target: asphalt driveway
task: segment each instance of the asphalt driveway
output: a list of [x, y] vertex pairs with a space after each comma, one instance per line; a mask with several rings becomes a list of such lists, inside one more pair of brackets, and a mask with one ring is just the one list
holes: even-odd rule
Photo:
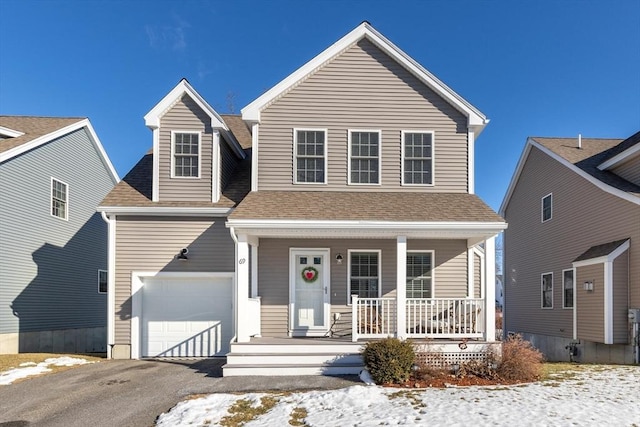
[[82, 366], [61, 372], [25, 380], [19, 383], [0, 387], [0, 427], [40, 426], [81, 427], [116, 426], [147, 427], [153, 426], [158, 415], [165, 412], [190, 395], [223, 392], [236, 392], [278, 390], [328, 389], [346, 387], [360, 381], [355, 377], [292, 376], [284, 377], [222, 377], [222, 367], [224, 359], [178, 360], [111, 360]]

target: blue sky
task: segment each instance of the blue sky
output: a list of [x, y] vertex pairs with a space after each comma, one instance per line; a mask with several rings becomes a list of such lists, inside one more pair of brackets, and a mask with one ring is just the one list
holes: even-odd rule
[[141, 1], [62, 1], [0, 0], [0, 114], [89, 117], [119, 174], [123, 176], [152, 145], [151, 132], [144, 126], [143, 117], [183, 76], [221, 113], [240, 109], [365, 20], [492, 119], [476, 143], [476, 192], [497, 211], [527, 136], [627, 137], [640, 129], [640, 0], [566, 1]]

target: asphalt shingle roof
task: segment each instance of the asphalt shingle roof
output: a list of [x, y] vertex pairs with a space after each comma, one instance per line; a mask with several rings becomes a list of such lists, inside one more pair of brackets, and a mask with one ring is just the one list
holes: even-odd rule
[[15, 116], [0, 116], [0, 126], [16, 131], [22, 132], [23, 135], [11, 138], [0, 139], [0, 153], [13, 149], [48, 134], [85, 119], [84, 117], [70, 117], [66, 118], [60, 117]]
[[622, 239], [616, 241], [594, 246], [590, 248], [582, 254], [572, 261], [575, 262], [597, 258], [608, 255], [614, 251], [629, 239]]

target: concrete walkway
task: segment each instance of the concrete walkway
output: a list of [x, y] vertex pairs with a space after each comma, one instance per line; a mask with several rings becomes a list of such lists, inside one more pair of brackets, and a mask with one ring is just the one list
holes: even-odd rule
[[360, 382], [357, 377], [292, 376], [288, 377], [221, 377], [224, 359], [185, 360], [111, 360], [82, 366], [58, 373], [27, 379], [15, 384], [0, 387], [0, 427], [44, 426], [83, 427], [115, 426], [148, 427], [153, 426], [158, 415], [167, 411], [190, 395], [223, 392], [236, 392], [280, 390], [335, 389], [349, 386]]

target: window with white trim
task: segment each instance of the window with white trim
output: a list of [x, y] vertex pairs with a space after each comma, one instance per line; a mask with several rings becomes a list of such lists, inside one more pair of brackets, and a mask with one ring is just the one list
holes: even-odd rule
[[546, 273], [541, 275], [541, 308], [553, 308], [553, 273]]
[[68, 185], [52, 177], [51, 182], [51, 215], [58, 218], [66, 220], [68, 219]]
[[[349, 295], [356, 295], [361, 298], [376, 298], [380, 296], [380, 275], [381, 277], [380, 251], [349, 251]], [[349, 304], [351, 301], [351, 297], [349, 297]]]
[[541, 206], [542, 212], [542, 222], [545, 222], [551, 219], [552, 219], [552, 194], [548, 194], [548, 195], [542, 198]]
[[195, 178], [199, 178], [200, 170], [200, 134], [197, 132], [173, 132], [173, 177]]
[[403, 174], [402, 181], [403, 185], [433, 185], [433, 132], [424, 132], [402, 131], [402, 166]]
[[574, 276], [575, 274], [574, 269], [567, 269], [562, 271], [563, 275], [562, 279], [563, 283], [563, 308], [573, 308], [574, 304]]
[[361, 131], [349, 130], [349, 184], [380, 184], [380, 149], [381, 131]]
[[294, 156], [295, 168], [294, 173], [295, 183], [326, 183], [326, 130], [300, 129], [294, 129], [294, 146], [295, 152]]
[[432, 273], [433, 265], [433, 252], [421, 251], [408, 251], [406, 263], [406, 298], [433, 298], [433, 293]]
[[98, 293], [103, 294], [107, 293], [108, 289], [108, 274], [107, 270], [98, 270]]

